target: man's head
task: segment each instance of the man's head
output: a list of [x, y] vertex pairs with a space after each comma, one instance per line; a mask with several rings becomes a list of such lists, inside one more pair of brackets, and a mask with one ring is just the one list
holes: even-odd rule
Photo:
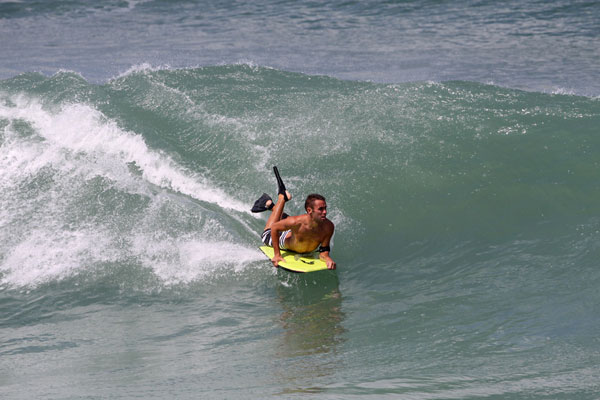
[[326, 200], [323, 196], [319, 194], [314, 193], [308, 195], [305, 201], [305, 210], [308, 211], [308, 208], [314, 208], [314, 202], [317, 200], [327, 201]]
[[317, 194], [311, 194], [307, 196], [305, 203], [305, 209], [307, 213], [313, 215], [318, 219], [325, 219], [327, 212], [327, 207], [325, 198], [321, 195]]

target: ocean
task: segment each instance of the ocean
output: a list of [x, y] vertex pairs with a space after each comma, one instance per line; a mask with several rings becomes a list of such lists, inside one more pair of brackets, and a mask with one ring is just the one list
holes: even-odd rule
[[[21, 1], [0, 1], [0, 397], [4, 399], [267, 399], [600, 399], [600, 321], [597, 317], [600, 279], [600, 1], [264, 1]], [[275, 164], [293, 196], [285, 211], [300, 215], [306, 194], [317, 192], [327, 197], [329, 217], [336, 225], [331, 254], [338, 270], [298, 275], [275, 269], [257, 248], [267, 215], [250, 213], [253, 202], [264, 192], [276, 195]]]

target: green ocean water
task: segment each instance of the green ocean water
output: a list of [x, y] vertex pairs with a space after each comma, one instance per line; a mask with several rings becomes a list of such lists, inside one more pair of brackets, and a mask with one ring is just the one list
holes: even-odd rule
[[[600, 104], [596, 98], [522, 91], [463, 81], [382, 84], [341, 80], [243, 64], [184, 69], [140, 67], [98, 85], [73, 72], [59, 72], [50, 77], [30, 72], [0, 81], [0, 371], [0, 392], [4, 398], [253, 398], [276, 397], [448, 399], [453, 398], [594, 399], [598, 392], [598, 282], [600, 188], [598, 172]], [[319, 192], [327, 197], [330, 218], [336, 225], [332, 254], [339, 270], [301, 276], [274, 270], [257, 248], [265, 217], [248, 211], [261, 192], [276, 193], [271, 166], [277, 165], [294, 197], [287, 212], [301, 213], [305, 194]]]

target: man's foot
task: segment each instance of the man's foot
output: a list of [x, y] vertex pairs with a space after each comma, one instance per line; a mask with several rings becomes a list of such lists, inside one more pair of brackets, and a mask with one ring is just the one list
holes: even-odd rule
[[254, 204], [251, 210], [251, 212], [255, 213], [262, 212], [273, 209], [274, 205], [274, 204], [271, 198], [268, 194], [264, 193], [263, 194]]
[[286, 190], [285, 189], [284, 198], [286, 202], [292, 199], [292, 196], [290, 192]]

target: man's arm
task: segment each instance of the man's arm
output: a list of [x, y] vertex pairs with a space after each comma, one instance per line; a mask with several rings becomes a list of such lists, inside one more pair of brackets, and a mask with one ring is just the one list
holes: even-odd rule
[[289, 217], [287, 218], [276, 222], [271, 225], [271, 232], [272, 244], [274, 251], [274, 257], [272, 258], [272, 262], [275, 267], [278, 267], [278, 263], [283, 260], [280, 253], [279, 243], [280, 233], [291, 228], [296, 225], [296, 217]]
[[324, 261], [327, 265], [327, 269], [336, 269], [336, 264], [334, 260], [329, 256], [330, 250], [330, 241], [332, 237], [334, 232], [334, 227], [332, 223], [330, 230], [325, 238], [321, 243], [320, 248], [326, 250], [320, 252], [320, 259]]

